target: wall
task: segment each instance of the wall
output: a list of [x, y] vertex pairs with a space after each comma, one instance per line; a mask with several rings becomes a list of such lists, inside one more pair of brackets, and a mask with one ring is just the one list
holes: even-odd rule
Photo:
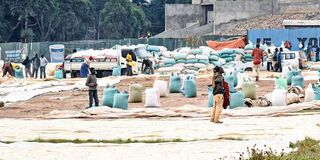
[[216, 13], [215, 19], [216, 24], [227, 23], [233, 20], [246, 19], [254, 17], [263, 16], [261, 15], [269, 14], [273, 12], [273, 0], [225, 0], [221, 1], [216, 1], [215, 4], [215, 10], [216, 8], [215, 15]]
[[166, 4], [165, 7], [165, 14], [166, 14], [165, 18], [165, 22], [166, 26], [165, 25], [165, 30], [173, 30], [185, 28], [187, 23], [193, 23], [199, 21], [200, 24], [204, 24], [204, 12], [201, 5], [183, 4]]
[[287, 40], [291, 42], [292, 46], [292, 50], [299, 50], [299, 46], [300, 42], [301, 41], [305, 48], [310, 42], [313, 48], [315, 48], [320, 46], [320, 28], [308, 28], [306, 29], [279, 29], [259, 30], [249, 30], [248, 35], [248, 39], [255, 44], [260, 41], [263, 42], [266, 40], [276, 45], [276, 46], [280, 46], [282, 43], [282, 41], [286, 41]]

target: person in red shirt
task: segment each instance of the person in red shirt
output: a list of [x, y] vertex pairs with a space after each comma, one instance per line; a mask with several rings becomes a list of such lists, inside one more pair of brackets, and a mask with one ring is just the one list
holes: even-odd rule
[[257, 44], [252, 53], [253, 59], [254, 57], [253, 66], [253, 71], [255, 75], [256, 79], [256, 81], [259, 81], [259, 76], [262, 60], [263, 56], [263, 52], [260, 48], [260, 46], [261, 45]]

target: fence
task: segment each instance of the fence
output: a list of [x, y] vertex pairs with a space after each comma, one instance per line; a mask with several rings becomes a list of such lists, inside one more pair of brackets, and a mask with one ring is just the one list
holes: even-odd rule
[[[21, 62], [25, 57], [27, 55], [32, 58], [35, 54], [42, 55], [42, 54], [49, 59], [50, 55], [49, 46], [56, 44], [61, 44], [65, 46], [65, 53], [70, 54], [75, 49], [87, 50], [88, 49], [103, 49], [110, 48], [116, 45], [129, 45], [146, 44], [153, 45], [164, 46], [168, 48], [168, 50], [173, 50], [182, 47], [190, 46], [190, 44], [195, 42], [190, 42], [186, 39], [160, 38], [152, 38], [148, 39], [134, 39], [112, 40], [96, 40], [92, 41], [90, 40], [81, 41], [59, 42], [47, 42], [25, 43], [16, 42], [12, 43], [1, 43], [0, 46], [1, 60], [10, 60], [13, 62]], [[219, 40], [217, 41], [225, 40], [236, 37], [238, 36], [204, 36], [202, 37], [193, 38], [197, 40], [192, 46], [198, 47], [196, 46], [206, 45], [206, 40]]]

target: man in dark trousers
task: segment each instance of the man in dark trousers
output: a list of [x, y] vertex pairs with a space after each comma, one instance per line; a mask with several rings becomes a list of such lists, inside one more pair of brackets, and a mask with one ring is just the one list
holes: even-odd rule
[[38, 55], [37, 53], [33, 59], [32, 57], [32, 61], [31, 59], [33, 68], [32, 75], [32, 77], [36, 79], [37, 77], [38, 79], [38, 73], [40, 65], [40, 57], [39, 59]]
[[91, 108], [93, 103], [93, 99], [95, 102], [95, 106], [99, 106], [99, 102], [98, 98], [97, 89], [98, 84], [97, 83], [96, 72], [94, 68], [90, 68], [90, 73], [87, 78], [86, 82], [86, 86], [90, 87], [89, 88], [89, 107], [87, 108]]
[[26, 56], [26, 58], [22, 63], [25, 67], [25, 74], [27, 79], [28, 77], [29, 74], [30, 78], [32, 77], [31, 74], [31, 59], [30, 61], [29, 56]]

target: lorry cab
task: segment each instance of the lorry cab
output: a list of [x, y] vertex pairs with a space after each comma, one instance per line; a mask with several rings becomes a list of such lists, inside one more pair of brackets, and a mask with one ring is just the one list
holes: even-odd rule
[[144, 48], [140, 47], [135, 47], [133, 48], [125, 48], [121, 49], [121, 56], [120, 60], [121, 64], [122, 72], [123, 75], [126, 75], [126, 63], [126, 57], [129, 52], [132, 52], [133, 54], [132, 58], [136, 65], [132, 67], [133, 74], [137, 75], [141, 69], [142, 65], [143, 59], [150, 55]]

